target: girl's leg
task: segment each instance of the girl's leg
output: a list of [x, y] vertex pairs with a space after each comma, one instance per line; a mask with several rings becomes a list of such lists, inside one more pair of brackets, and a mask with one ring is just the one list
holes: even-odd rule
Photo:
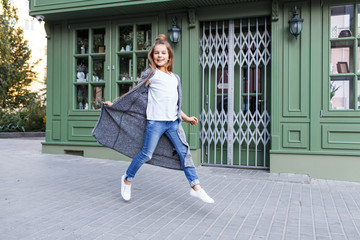
[[177, 120], [173, 122], [170, 122], [171, 126], [169, 126], [168, 130], [165, 132], [166, 134], [172, 142], [175, 148], [179, 155], [184, 172], [191, 186], [190, 195], [197, 198], [200, 198], [203, 202], [208, 203], [214, 203], [214, 200], [210, 197], [209, 197], [205, 191], [205, 190], [200, 187], [198, 177], [194, 167], [185, 167], [184, 164], [184, 160], [188, 150], [188, 147], [183, 144], [180, 139], [177, 132], [179, 122]]
[[181, 162], [185, 175], [189, 182], [191, 187], [195, 187], [194, 186], [199, 184], [200, 183], [195, 169], [194, 167], [185, 167], [184, 164], [184, 160], [188, 150], [188, 147], [182, 143], [179, 137], [177, 131], [179, 122], [177, 120], [173, 122], [168, 122], [170, 125], [168, 129], [165, 133], [166, 134], [173, 144], [180, 158]]
[[126, 172], [125, 176], [125, 180], [132, 182], [134, 178], [136, 173], [139, 169], [146, 161], [150, 160], [155, 149], [161, 136], [164, 132], [166, 130], [165, 126], [166, 126], [165, 122], [161, 121], [152, 121], [148, 120], [145, 132], [144, 143], [141, 151], [132, 161]]

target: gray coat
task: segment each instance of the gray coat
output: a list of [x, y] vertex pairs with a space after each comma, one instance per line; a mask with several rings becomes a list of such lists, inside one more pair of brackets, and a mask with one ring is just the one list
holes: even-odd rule
[[[148, 97], [148, 87], [145, 80], [150, 73], [151, 69], [149, 68], [142, 74], [141, 79], [138, 85], [120, 98], [111, 106], [103, 105], [101, 109], [101, 113], [99, 119], [92, 132], [92, 134], [100, 144], [115, 150], [133, 159], [142, 149], [144, 139], [146, 124], [146, 112]], [[147, 163], [168, 168], [177, 169], [182, 169], [179, 157], [174, 148], [173, 145], [166, 135], [162, 135], [151, 159]], [[175, 74], [178, 80], [178, 119], [179, 121], [178, 134], [182, 142], [189, 148], [185, 160], [185, 167], [194, 167], [188, 143], [186, 141], [185, 133], [181, 125], [181, 118], [180, 114], [182, 97], [180, 80], [179, 76]]]

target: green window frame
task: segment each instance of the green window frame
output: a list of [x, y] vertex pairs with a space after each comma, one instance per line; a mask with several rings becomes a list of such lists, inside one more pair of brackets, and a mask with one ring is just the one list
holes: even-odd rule
[[350, 3], [333, 4], [329, 6], [329, 15], [328, 24], [329, 28], [328, 32], [329, 50], [329, 64], [328, 101], [329, 102], [328, 107], [329, 113], [347, 115], [351, 115], [360, 111], [360, 21], [360, 4]]
[[116, 96], [120, 96], [124, 94], [134, 87], [140, 79], [141, 74], [148, 66], [147, 54], [152, 44], [153, 32], [153, 28], [151, 23], [135, 23], [133, 24], [120, 24], [116, 26], [116, 38], [115, 42], [116, 56], [115, 62], [117, 67], [112, 67], [116, 69]]
[[78, 28], [74, 30], [74, 39], [73, 44], [74, 48], [73, 55], [73, 65], [74, 69], [72, 77], [73, 78], [74, 100], [73, 110], [80, 111], [99, 110], [105, 98], [106, 61], [107, 55], [106, 47], [107, 28], [104, 26], [99, 26], [95, 27], [90, 27]]
[[156, 22], [154, 18], [135, 20], [129, 24], [129, 19], [110, 22], [88, 23], [69, 25], [72, 30], [70, 41], [71, 50], [70, 54], [71, 58], [69, 64], [70, 70], [68, 76], [69, 76], [71, 85], [69, 90], [72, 91], [70, 115], [92, 115], [100, 110], [102, 103], [107, 100], [116, 101], [118, 97], [129, 91], [137, 84], [140, 79], [141, 73], [148, 67], [147, 55], [148, 51], [152, 45], [152, 39], [157, 33]]

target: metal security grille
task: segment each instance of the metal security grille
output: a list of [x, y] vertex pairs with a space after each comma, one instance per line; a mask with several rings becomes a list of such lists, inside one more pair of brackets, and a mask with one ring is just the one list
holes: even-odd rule
[[268, 168], [269, 143], [270, 139], [269, 129], [270, 118], [267, 103], [270, 91], [268, 80], [270, 76], [270, 38], [268, 18], [253, 18], [223, 21], [211, 21], [202, 23], [202, 36], [200, 41], [201, 53], [200, 62], [202, 69], [202, 111], [200, 119], [202, 126], [201, 134], [202, 150], [202, 165], [236, 166], [243, 167]]

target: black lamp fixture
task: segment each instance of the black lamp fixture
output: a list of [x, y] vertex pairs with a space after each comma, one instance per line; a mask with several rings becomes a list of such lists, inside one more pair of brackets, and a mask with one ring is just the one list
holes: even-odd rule
[[172, 19], [173, 24], [172, 28], [168, 30], [170, 39], [171, 42], [175, 45], [180, 41], [181, 33], [181, 27], [180, 29], [177, 25], [177, 19], [178, 18], [174, 17]]
[[300, 34], [302, 30], [303, 26], [304, 19], [299, 18], [299, 16], [297, 12], [297, 7], [295, 6], [293, 17], [290, 19], [288, 23], [289, 23], [290, 33], [295, 36], [296, 40]]

